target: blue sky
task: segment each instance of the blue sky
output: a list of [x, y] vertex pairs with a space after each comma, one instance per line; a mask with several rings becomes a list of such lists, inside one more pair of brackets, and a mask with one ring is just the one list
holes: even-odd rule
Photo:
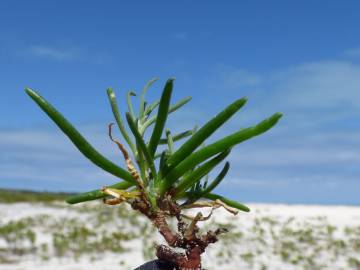
[[113, 177], [104, 173], [81, 156], [53, 124], [22, 91], [27, 86], [37, 90], [57, 107], [97, 148], [114, 161], [123, 164], [122, 158], [108, 139], [106, 133], [107, 124], [113, 120], [104, 90], [111, 85], [116, 91], [121, 110], [125, 111], [125, 94], [130, 88], [139, 92], [148, 79], [157, 76], [161, 78], [149, 92], [148, 99], [153, 100], [158, 97], [166, 79], [175, 75], [174, 101], [189, 95], [194, 98], [185, 108], [169, 118], [169, 126], [178, 132], [204, 122], [235, 99], [244, 96], [249, 98], [248, 104], [222, 130], [215, 134], [214, 139], [255, 123], [277, 111], [284, 112], [284, 117], [274, 129], [262, 136], [237, 146], [230, 155], [231, 171], [218, 191], [240, 201], [261, 202], [348, 204], [360, 204], [360, 170], [360, 19], [358, 12], [360, 5], [359, 1], [224, 1], [179, 1], [171, 4], [167, 1], [0, 1], [0, 187], [43, 190], [84, 191], [115, 182]]

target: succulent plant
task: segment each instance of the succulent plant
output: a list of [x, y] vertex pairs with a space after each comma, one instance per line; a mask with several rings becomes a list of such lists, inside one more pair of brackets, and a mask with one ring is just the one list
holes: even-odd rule
[[[173, 87], [174, 79], [169, 79], [165, 84], [160, 100], [148, 104], [145, 100], [145, 95], [149, 88], [158, 78], [154, 78], [146, 84], [140, 95], [140, 106], [137, 115], [134, 110], [131, 98], [135, 93], [128, 91], [127, 98], [128, 111], [125, 116], [131, 135], [127, 130], [120, 114], [114, 92], [111, 88], [106, 90], [115, 120], [121, 134], [128, 147], [112, 136], [113, 122], [108, 127], [108, 134], [112, 142], [116, 144], [124, 157], [126, 169], [118, 166], [98, 152], [76, 129], [71, 123], [67, 120], [47, 101], [35, 91], [27, 88], [26, 92], [68, 137], [83, 155], [96, 165], [111, 174], [122, 180], [118, 183], [73, 196], [67, 199], [68, 204], [74, 204], [97, 199], [103, 199], [104, 203], [114, 205], [125, 202], [151, 220], [168, 244], [156, 246], [156, 254], [158, 258], [172, 264], [176, 269], [201, 269], [201, 255], [209, 244], [216, 242], [219, 234], [226, 232], [226, 229], [221, 228], [201, 234], [196, 223], [210, 219], [213, 209], [222, 207], [234, 215], [239, 211], [250, 211], [247, 206], [213, 192], [225, 177], [230, 167], [229, 161], [225, 163], [216, 178], [209, 183], [208, 178], [209, 173], [227, 157], [235, 145], [265, 132], [274, 126], [281, 117], [282, 113], [276, 113], [270, 117], [251, 127], [241, 129], [206, 146], [204, 142], [240, 109], [246, 104], [247, 98], [242, 98], [235, 101], [200, 128], [195, 128], [176, 134], [165, 128], [167, 119], [169, 115], [190, 101], [191, 97], [184, 98], [173, 105], [170, 104]], [[209, 215], [204, 217], [200, 211], [194, 216], [187, 215], [185, 209], [208, 207], [212, 209]], [[172, 230], [169, 226], [167, 221], [168, 217], [176, 219], [177, 225], [177, 231]], [[176, 149], [174, 142], [187, 139], [181, 146]], [[148, 129], [152, 129], [147, 142], [144, 134]], [[157, 108], [157, 115], [153, 114]], [[178, 252], [179, 248], [184, 252]]]

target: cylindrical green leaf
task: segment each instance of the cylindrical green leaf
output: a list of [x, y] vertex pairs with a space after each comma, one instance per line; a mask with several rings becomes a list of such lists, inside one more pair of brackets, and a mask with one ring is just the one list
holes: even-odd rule
[[[76, 195], [70, 197], [66, 199], [66, 202], [70, 204], [75, 204], [87, 201], [103, 198], [107, 196], [107, 195], [103, 193], [100, 189], [96, 189], [98, 190], [94, 190]], [[109, 186], [111, 188], [125, 190], [134, 184], [127, 182], [119, 182], [119, 183]]]
[[[173, 105], [172, 104], [169, 108], [168, 114], [169, 114], [175, 111], [190, 101], [192, 98], [193, 97], [189, 96], [182, 99]], [[153, 116], [144, 123], [143, 128], [144, 130], [155, 122], [157, 118], [157, 116]]]
[[152, 84], [156, 82], [159, 78], [155, 77], [156, 78], [153, 78], [147, 82], [142, 91], [140, 98], [140, 104], [139, 115], [139, 119], [141, 119], [143, 117], [145, 109], [145, 97], [146, 93], [148, 90], [152, 85]]
[[216, 178], [212, 181], [210, 185], [205, 188], [202, 192], [202, 194], [206, 194], [209, 193], [216, 188], [219, 183], [223, 180], [227, 173], [230, 167], [230, 163], [228, 162], [226, 162], [223, 168]]
[[243, 129], [213, 143], [193, 153], [187, 157], [168, 173], [165, 177], [167, 181], [162, 181], [167, 184], [162, 187], [161, 193], [168, 189], [174, 182], [186, 172], [190, 169], [216, 154], [221, 152], [233, 146], [251, 138], [259, 135], [265, 132], [275, 125], [282, 115], [281, 113], [276, 113], [269, 118], [264, 120], [257, 125], [256, 126]]
[[132, 91], [128, 91], [126, 97], [128, 108], [130, 114], [133, 119], [136, 119], [135, 113], [133, 107], [131, 99], [132, 96], [136, 96], [136, 93]]
[[144, 115], [143, 119], [146, 119], [147, 116], [151, 114], [154, 109], [159, 105], [160, 101], [161, 100], [158, 100], [154, 102], [145, 108]]
[[[175, 142], [189, 136], [193, 134], [195, 132], [192, 130], [188, 130], [177, 134], [173, 136], [172, 137], [173, 142]], [[166, 144], [168, 143], [168, 139], [166, 138], [162, 138], [164, 139], [160, 139], [159, 144]]]
[[156, 182], [159, 182], [160, 180], [161, 177], [162, 179], [162, 174], [163, 172], [166, 168], [166, 159], [168, 158], [169, 154], [167, 150], [165, 150], [161, 153], [160, 157], [159, 166], [159, 171], [158, 178], [159, 176], [159, 181]]
[[214, 200], [218, 199], [220, 200], [229, 206], [237, 209], [242, 211], [249, 212], [250, 210], [251, 209], [246, 206], [233, 200], [227, 198], [216, 194], [208, 193], [209, 194], [205, 194], [203, 197], [207, 199]]
[[174, 140], [169, 129], [167, 129], [166, 132], [167, 142], [170, 155], [173, 153], [174, 149]]
[[169, 114], [175, 111], [190, 101], [193, 98], [190, 96], [188, 96], [180, 100], [169, 108]]
[[119, 112], [115, 94], [113, 90], [111, 88], [107, 88], [107, 93], [112, 110], [114, 117], [117, 123], [119, 129], [121, 133], [131, 149], [134, 155], [136, 154], [136, 150], [134, 145], [129, 136], [125, 128], [121, 117]]
[[197, 148], [210, 136], [222, 125], [229, 119], [245, 104], [247, 100], [246, 98], [242, 98], [237, 100], [230, 105], [208, 122], [202, 127], [193, 135], [169, 158], [167, 163], [170, 169], [174, 167], [190, 154]]
[[170, 101], [173, 87], [173, 83], [174, 79], [169, 79], [166, 83], [161, 97], [157, 116], [155, 125], [150, 139], [148, 148], [150, 153], [151, 157], [154, 157], [160, 139], [163, 132], [163, 131], [168, 114]]
[[133, 183], [134, 180], [130, 173], [114, 164], [114, 163], [107, 159], [96, 150], [75, 128], [71, 123], [67, 120], [47, 101], [37, 93], [33, 90], [26, 88], [26, 92], [40, 107], [56, 124], [67, 136], [84, 156], [86, 157], [96, 165], [108, 172], [129, 182]]
[[[201, 165], [192, 172], [186, 177], [184, 177], [183, 181], [182, 179], [175, 189], [174, 193], [176, 198], [177, 198], [181, 197], [184, 192], [199, 181], [215, 167], [222, 161], [227, 157], [230, 152], [230, 148], [228, 150], [221, 153], [212, 159], [208, 161]], [[168, 181], [166, 177], [163, 182]]]
[[154, 179], [155, 179], [157, 175], [153, 159], [152, 158], [141, 135], [138, 130], [135, 123], [133, 121], [131, 116], [127, 111], [126, 116], [126, 118], [129, 126], [131, 130], [135, 137], [137, 144], [138, 145], [140, 149], [138, 150], [142, 152], [145, 158], [152, 173]]

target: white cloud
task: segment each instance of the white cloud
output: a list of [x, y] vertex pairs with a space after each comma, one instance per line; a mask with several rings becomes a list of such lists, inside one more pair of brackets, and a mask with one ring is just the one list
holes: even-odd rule
[[81, 54], [79, 50], [75, 48], [60, 48], [48, 46], [40, 45], [33, 45], [26, 49], [25, 52], [28, 55], [41, 58], [53, 60], [58, 61], [70, 61], [75, 60], [80, 58]]
[[105, 53], [97, 51], [90, 51], [86, 48], [82, 48], [75, 46], [54, 46], [38, 44], [36, 45], [31, 45], [18, 52], [20, 56], [24, 57], [24, 56], [31, 59], [48, 60], [59, 62], [72, 62], [77, 61], [90, 63], [95, 64], [102, 64], [106, 63], [110, 61], [109, 57]]
[[230, 67], [224, 66], [222, 66], [218, 71], [219, 76], [222, 83], [225, 88], [240, 88], [257, 86], [261, 83], [263, 79], [261, 75], [259, 74], [253, 73], [245, 69], [240, 68], [236, 69]]
[[[284, 183], [288, 185], [306, 183], [319, 188], [331, 186], [343, 185], [358, 178], [359, 173], [360, 155], [358, 150], [360, 146], [360, 126], [358, 120], [360, 116], [360, 65], [354, 62], [337, 60], [312, 62], [300, 64], [272, 72], [256, 74], [241, 67], [237, 68], [222, 68], [217, 71], [217, 77], [211, 79], [210, 84], [227, 93], [226, 98], [231, 99], [238, 97], [238, 91], [249, 96], [249, 103], [228, 127], [232, 130], [243, 127], [246, 122], [255, 123], [267, 115], [277, 111], [283, 112], [284, 116], [273, 130], [259, 137], [234, 148], [228, 159], [231, 163], [231, 170], [228, 177], [231, 181], [226, 181], [226, 187], [230, 189], [231, 183], [236, 183], [242, 187], [254, 188], [272, 186], [280, 186]], [[225, 134], [229, 130], [224, 130], [220, 133]]]
[[[105, 184], [110, 184], [117, 181], [115, 177], [105, 172], [93, 164], [78, 151], [65, 135], [56, 129], [42, 129], [34, 130], [30, 129], [20, 130], [0, 130], [0, 148], [4, 154], [0, 156], [0, 180], [7, 186], [11, 183], [16, 186], [21, 186], [25, 188], [46, 189], [51, 189], [55, 187], [65, 190], [83, 190], [84, 187], [93, 188], [100, 187]], [[123, 168], [124, 162], [122, 156], [108, 138], [105, 128], [98, 126], [98, 128], [83, 126], [80, 128], [94, 147], [114, 162]]]
[[274, 99], [286, 104], [286, 107], [296, 109], [304, 109], [308, 108], [319, 109], [327, 109], [339, 108], [348, 109], [360, 107], [360, 65], [344, 61], [320, 61], [322, 62], [307, 63], [296, 66], [283, 71], [275, 72], [271, 74], [269, 80], [272, 86], [271, 90], [275, 92], [273, 97]]
[[178, 33], [174, 33], [172, 36], [173, 39], [177, 40], [184, 41], [188, 39], [188, 34], [185, 32], [176, 32]]
[[278, 167], [287, 166], [309, 166], [336, 165], [340, 166], [345, 164], [353, 163], [360, 164], [360, 154], [354, 149], [341, 149], [325, 147], [321, 148], [308, 146], [308, 148], [304, 148], [304, 145], [297, 147], [292, 147], [287, 145], [282, 148], [268, 148], [266, 149], [262, 148], [251, 152], [247, 152], [245, 156], [238, 155], [238, 156], [233, 155], [230, 159], [234, 164], [242, 164], [242, 166], [266, 166], [271, 167], [280, 166]]
[[344, 51], [343, 55], [347, 57], [356, 58], [360, 57], [360, 47], [356, 47], [358, 48], [352, 48]]
[[290, 185], [289, 184], [289, 180], [287, 179], [280, 179], [282, 180], [270, 178], [262, 179], [261, 177], [249, 178], [244, 179], [243, 177], [241, 178], [229, 177], [223, 181], [222, 185], [223, 185], [228, 188], [239, 188], [243, 187], [250, 188], [248, 187], [255, 188], [278, 187], [282, 187]]
[[353, 63], [349, 61], [319, 61], [300, 64], [280, 70], [262, 74], [258, 74], [243, 68], [237, 68], [221, 67], [214, 79], [212, 78], [210, 84], [218, 88], [226, 90], [235, 89], [245, 93], [249, 93], [257, 98], [256, 103], [261, 100], [263, 105], [269, 107], [269, 105], [273, 106], [275, 101], [278, 107], [291, 110], [291, 111], [309, 109], [342, 109], [346, 110], [360, 107], [360, 64]]

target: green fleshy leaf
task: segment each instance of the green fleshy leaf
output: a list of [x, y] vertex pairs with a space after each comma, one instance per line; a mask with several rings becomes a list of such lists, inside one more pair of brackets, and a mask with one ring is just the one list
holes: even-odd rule
[[134, 180], [130, 173], [123, 169], [119, 167], [99, 153], [77, 130], [77, 129], [46, 100], [36, 92], [26, 87], [25, 91], [39, 106], [55, 123], [65, 134], [73, 143], [81, 153], [96, 165], [106, 171], [113, 175], [123, 179], [134, 184]]
[[166, 130], [167, 142], [170, 155], [173, 153], [174, 149], [174, 142], [173, 138], [169, 129]]
[[230, 163], [228, 162], [226, 162], [223, 168], [217, 176], [211, 183], [208, 187], [207, 184], [207, 180], [204, 184], [203, 189], [199, 192], [194, 192], [194, 194], [190, 197], [189, 201], [192, 202], [194, 202], [204, 196], [204, 194], [207, 194], [212, 192], [220, 183], [225, 177], [230, 167]]
[[228, 156], [231, 150], [229, 149], [228, 149], [210, 160], [201, 165], [197, 168], [195, 170], [182, 180], [180, 182], [175, 189], [174, 193], [176, 198], [180, 198], [185, 192], [186, 190], [198, 182], [207, 174], [213, 169], [222, 161]]
[[178, 164], [185, 158], [189, 155], [197, 148], [210, 136], [221, 126], [228, 120], [242, 107], [243, 107], [247, 100], [246, 98], [242, 98], [237, 100], [227, 107], [221, 112], [208, 122], [202, 127], [189, 139], [168, 159], [168, 165], [170, 169], [174, 167]]
[[158, 100], [154, 102], [147, 107], [145, 108], [144, 117], [143, 115], [143, 120], [145, 120], [152, 112], [159, 104], [160, 102], [160, 100]]
[[136, 93], [132, 91], [128, 91], [126, 97], [128, 107], [130, 115], [131, 115], [132, 119], [136, 119], [135, 113], [133, 107], [131, 99], [131, 96], [136, 96]]
[[[98, 190], [94, 190], [76, 195], [70, 197], [66, 199], [66, 202], [69, 204], [75, 204], [83, 202], [88, 201], [94, 200], [106, 197], [107, 195], [103, 193], [100, 189], [96, 189]], [[133, 184], [128, 182], [119, 182], [119, 183], [109, 186], [111, 188], [125, 190], [132, 186], [133, 186]]]
[[152, 84], [156, 82], [159, 78], [155, 77], [156, 78], [153, 78], [147, 82], [142, 91], [140, 98], [140, 104], [139, 115], [139, 119], [142, 119], [144, 115], [145, 109], [145, 96], [148, 90], [152, 85]]
[[152, 158], [141, 135], [138, 130], [135, 123], [134, 123], [130, 114], [128, 113], [126, 113], [126, 118], [129, 126], [136, 140], [137, 144], [139, 148], [139, 153], [141, 150], [141, 152], [144, 156], [147, 163], [150, 169], [154, 179], [157, 175], [154, 163]]
[[164, 181], [165, 185], [161, 187], [160, 193], [162, 194], [171, 187], [174, 182], [178, 179], [186, 172], [198, 164], [219, 153], [226, 149], [230, 148], [242, 142], [251, 138], [259, 135], [265, 132], [274, 126], [278, 121], [282, 115], [281, 113], [276, 113], [269, 118], [264, 120], [257, 125], [256, 126], [243, 129], [213, 143], [191, 154], [187, 157], [167, 174]]
[[111, 88], [107, 88], [107, 93], [112, 110], [114, 117], [117, 123], [119, 129], [122, 135], [131, 149], [134, 155], [136, 154], [136, 150], [135, 146], [131, 140], [125, 128], [121, 117], [119, 112], [115, 94], [113, 90]]
[[226, 162], [223, 168], [216, 178], [212, 181], [210, 185], [206, 187], [205, 185], [205, 189], [202, 192], [202, 194], [206, 194], [212, 192], [220, 183], [223, 180], [227, 173], [230, 167], [230, 163], [228, 162]]
[[[182, 139], [187, 137], [193, 134], [195, 132], [192, 130], [188, 130], [177, 134], [173, 136], [172, 137], [173, 142], [175, 142]], [[167, 144], [168, 142], [167, 138], [162, 138], [161, 140], [160, 138], [159, 144]]]
[[[182, 99], [173, 105], [169, 107], [168, 115], [169, 114], [170, 114], [178, 109], [187, 103], [193, 98], [189, 96]], [[144, 123], [143, 127], [143, 131], [151, 125], [156, 122], [157, 118], [157, 116], [153, 116]]]
[[156, 122], [151, 136], [148, 147], [149, 151], [151, 157], [154, 157], [157, 148], [162, 134], [164, 129], [165, 123], [166, 122], [169, 110], [169, 106], [173, 87], [173, 83], [174, 79], [170, 79], [166, 82], [160, 101], [160, 103], [157, 116], [156, 118]]
[[217, 199], [218, 199], [225, 203], [229, 206], [237, 209], [242, 211], [249, 212], [250, 212], [250, 208], [240, 203], [217, 194], [210, 193], [203, 195], [204, 198], [209, 199], [214, 201]]

